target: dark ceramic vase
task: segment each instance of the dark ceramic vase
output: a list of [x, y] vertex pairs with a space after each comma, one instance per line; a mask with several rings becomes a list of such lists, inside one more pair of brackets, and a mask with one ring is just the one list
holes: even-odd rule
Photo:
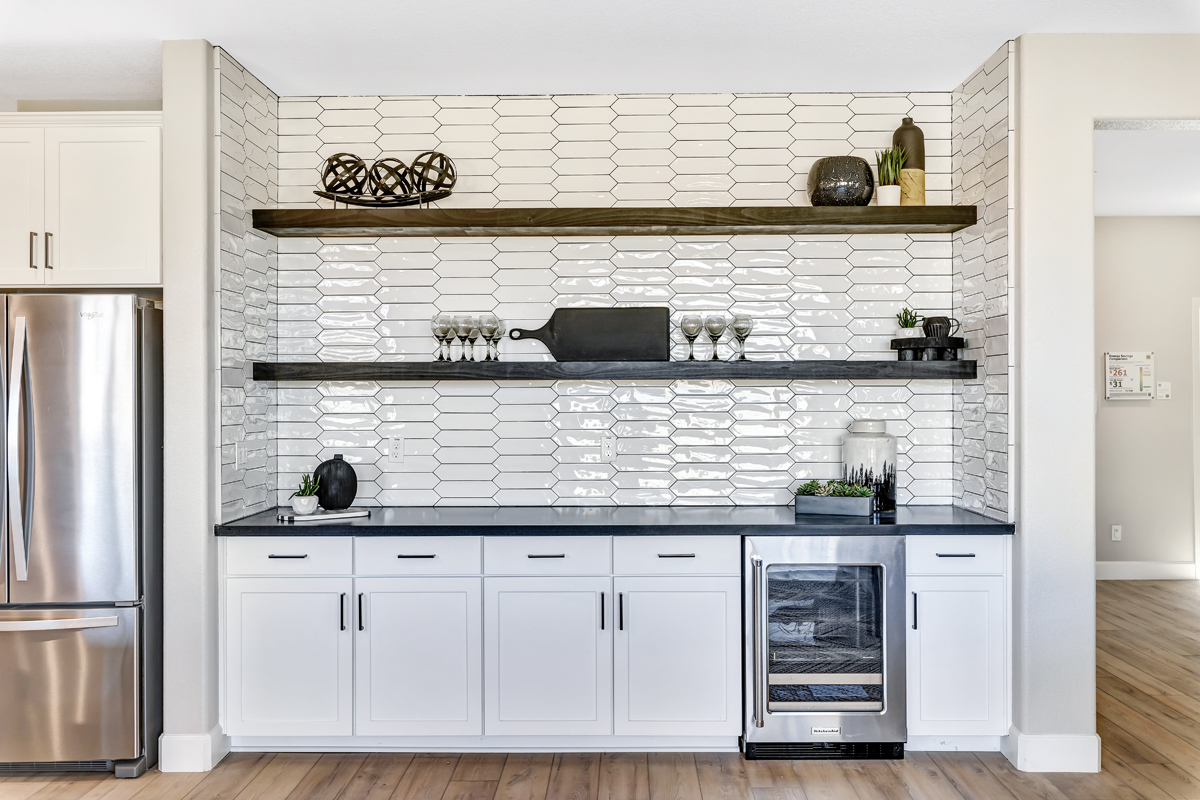
[[354, 501], [357, 491], [357, 476], [352, 466], [344, 460], [342, 454], [335, 454], [333, 458], [322, 463], [314, 470], [314, 476], [320, 480], [317, 493], [319, 505], [326, 510], [332, 511], [348, 508]]
[[807, 187], [810, 202], [814, 206], [867, 206], [874, 192], [874, 178], [867, 160], [853, 156], [835, 156], [818, 159], [811, 167], [808, 174]]
[[925, 151], [923, 131], [914, 124], [911, 117], [904, 117], [901, 126], [893, 133], [893, 146], [902, 146], [905, 150], [907, 155], [903, 168], [925, 170]]

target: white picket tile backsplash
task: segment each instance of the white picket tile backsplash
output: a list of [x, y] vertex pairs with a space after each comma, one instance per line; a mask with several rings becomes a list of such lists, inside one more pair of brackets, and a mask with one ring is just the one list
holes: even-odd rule
[[[226, 519], [285, 502], [299, 476], [337, 452], [355, 465], [363, 504], [785, 504], [798, 481], [840, 476], [840, 439], [853, 419], [884, 419], [899, 439], [900, 502], [951, 503], [963, 493], [955, 468], [955, 386], [950, 382], [795, 381], [782, 385], [747, 381], [333, 382], [256, 387], [243, 363], [259, 356], [231, 351], [227, 371], [242, 380], [227, 404], [231, 412], [253, 394], [269, 400], [263, 482], [229, 463], [222, 492]], [[513, 326], [539, 326], [556, 308], [664, 304], [672, 309], [675, 359], [688, 354], [677, 320], [686, 312], [750, 313], [757, 322], [746, 351], [758, 359], [892, 359], [888, 346], [900, 307], [948, 314], [956, 307], [955, 244], [951, 235], [912, 235], [664, 237], [283, 239], [249, 233], [279, 253], [267, 295], [273, 317], [268, 356], [282, 361], [431, 360], [435, 346], [428, 327], [432, 314], [495, 312]], [[277, 188], [242, 206], [328, 207], [314, 196], [324, 158], [338, 152], [409, 160], [422, 150], [439, 149], [454, 157], [460, 181], [442, 207], [808, 204], [804, 189], [810, 164], [823, 155], [858, 154], [872, 162], [906, 114], [926, 131], [929, 203], [951, 203], [954, 172], [951, 93], [887, 94], [278, 98]], [[505, 360], [549, 360], [538, 342], [505, 340]], [[606, 432], [617, 435], [617, 458], [603, 462], [599, 442]], [[392, 436], [403, 439], [403, 462], [387, 457]], [[235, 120], [223, 111], [222, 130], [236, 134]], [[226, 214], [249, 226], [235, 202]], [[704, 336], [696, 344], [698, 358], [711, 352]], [[727, 336], [718, 352], [730, 356]]]

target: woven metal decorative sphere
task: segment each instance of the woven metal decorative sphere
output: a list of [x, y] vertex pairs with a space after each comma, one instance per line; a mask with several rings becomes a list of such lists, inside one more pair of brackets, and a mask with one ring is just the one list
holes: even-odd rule
[[389, 157], [378, 160], [371, 166], [369, 173], [369, 183], [370, 193], [374, 196], [390, 196], [406, 194], [412, 190], [409, 168], [399, 159]]
[[447, 156], [439, 152], [429, 151], [419, 155], [413, 160], [410, 172], [413, 188], [418, 191], [451, 190], [456, 182], [457, 176], [454, 164]]
[[353, 154], [339, 153], [327, 158], [322, 174], [322, 184], [325, 190], [329, 192], [342, 194], [361, 195], [366, 192], [368, 181], [368, 170], [364, 161]]

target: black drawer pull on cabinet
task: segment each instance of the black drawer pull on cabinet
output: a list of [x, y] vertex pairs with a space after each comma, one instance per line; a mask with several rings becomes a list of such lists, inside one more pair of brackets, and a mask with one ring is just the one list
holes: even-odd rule
[[913, 602], [913, 620], [912, 629], [917, 631], [918, 627], [917, 619], [918, 611], [918, 596], [916, 592], [912, 592]]
[[269, 554], [268, 557], [270, 559], [304, 559], [308, 557], [308, 554], [293, 555], [283, 554]]
[[696, 557], [694, 553], [659, 553], [658, 556], [660, 558], [694, 558]]
[[436, 554], [398, 554], [397, 559], [431, 559], [436, 558]]
[[551, 558], [565, 558], [565, 554], [528, 554], [528, 558], [532, 559]]
[[936, 553], [935, 555], [940, 558], [971, 558], [976, 557], [974, 553]]

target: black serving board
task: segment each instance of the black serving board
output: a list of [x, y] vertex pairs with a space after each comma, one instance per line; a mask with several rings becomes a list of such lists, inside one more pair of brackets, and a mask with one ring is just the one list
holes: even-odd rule
[[668, 361], [670, 357], [670, 310], [665, 307], [638, 307], [634, 308], [600, 308], [556, 309], [543, 327], [533, 330], [516, 328], [511, 330], [511, 339], [518, 340], [533, 338], [544, 343], [556, 361]]

